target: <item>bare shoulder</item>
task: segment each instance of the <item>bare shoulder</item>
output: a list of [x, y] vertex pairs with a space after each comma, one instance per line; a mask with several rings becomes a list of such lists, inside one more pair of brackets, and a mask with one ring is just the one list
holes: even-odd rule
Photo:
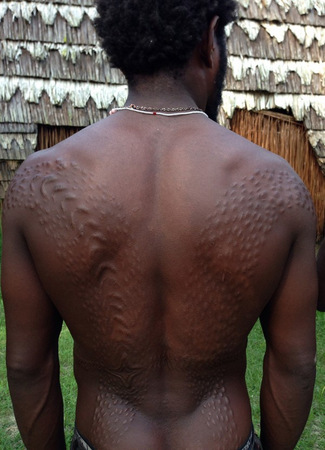
[[213, 128], [216, 137], [210, 141], [213, 142], [221, 142], [221, 144], [225, 145], [230, 158], [237, 160], [237, 166], [247, 167], [251, 169], [271, 169], [281, 171], [287, 171], [299, 178], [287, 161], [281, 157], [257, 145], [245, 138], [223, 127], [218, 126]]
[[215, 152], [214, 160], [210, 162], [222, 168], [222, 174], [226, 174], [224, 178], [224, 184], [228, 188], [224, 191], [224, 198], [241, 216], [248, 213], [250, 223], [256, 222], [251, 214], [254, 210], [257, 217], [262, 216], [264, 222], [272, 226], [276, 224], [278, 230], [281, 223], [293, 236], [305, 231], [311, 235], [314, 233], [316, 219], [312, 200], [310, 194], [301, 179], [288, 163], [281, 157], [256, 145], [236, 134], [224, 128], [217, 126], [212, 126], [211, 131], [207, 132], [210, 143], [211, 153]]
[[244, 178], [245, 180], [249, 180], [255, 187], [255, 191], [256, 195], [262, 198], [263, 196], [271, 202], [277, 203], [285, 205], [288, 210], [304, 210], [314, 218], [314, 209], [312, 200], [309, 192], [302, 180], [285, 159], [253, 143], [231, 131], [223, 129], [221, 133], [228, 143], [229, 158], [233, 161], [234, 169], [238, 174], [238, 179]]

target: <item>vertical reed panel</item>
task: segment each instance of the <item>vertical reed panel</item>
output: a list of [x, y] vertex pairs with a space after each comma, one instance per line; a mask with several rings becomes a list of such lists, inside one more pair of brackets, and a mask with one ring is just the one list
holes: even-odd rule
[[38, 139], [37, 146], [36, 150], [41, 150], [49, 148], [55, 145], [65, 139], [71, 136], [80, 130], [82, 128], [74, 127], [58, 127], [42, 125], [38, 125]]

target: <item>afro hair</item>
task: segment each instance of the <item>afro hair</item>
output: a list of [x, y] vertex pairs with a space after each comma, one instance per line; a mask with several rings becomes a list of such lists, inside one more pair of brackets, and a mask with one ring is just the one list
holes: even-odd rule
[[192, 52], [215, 15], [219, 16], [217, 31], [217, 38], [224, 39], [224, 26], [236, 19], [237, 5], [236, 0], [96, 0], [97, 8], [99, 15], [95, 21], [95, 26], [103, 47], [110, 59], [112, 65], [122, 70], [129, 81], [136, 75], [150, 75], [159, 71], [176, 71], [183, 68], [187, 63]]

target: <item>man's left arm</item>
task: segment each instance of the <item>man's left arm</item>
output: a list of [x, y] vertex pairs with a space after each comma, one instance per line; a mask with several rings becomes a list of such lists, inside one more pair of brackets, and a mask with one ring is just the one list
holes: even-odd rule
[[318, 310], [321, 311], [325, 311], [325, 239], [324, 239], [319, 250], [317, 260], [317, 267], [318, 273], [319, 287], [318, 306]]
[[[24, 236], [17, 219], [17, 214], [4, 214], [3, 225], [2, 289], [5, 312], [7, 339], [6, 357], [8, 382], [16, 419], [24, 444], [28, 450], [52, 450], [65, 449], [65, 443], [63, 425], [63, 406], [59, 378], [58, 339], [62, 325], [62, 320], [53, 304], [44, 290], [40, 281]], [[19, 222], [23, 223], [20, 216]]]

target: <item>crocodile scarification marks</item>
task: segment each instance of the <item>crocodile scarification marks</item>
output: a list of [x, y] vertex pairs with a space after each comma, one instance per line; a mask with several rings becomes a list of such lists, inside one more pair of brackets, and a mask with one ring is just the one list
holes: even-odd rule
[[[6, 201], [6, 209], [17, 208], [26, 208], [32, 211], [50, 241], [54, 241], [57, 255], [64, 267], [74, 297], [78, 299], [78, 306], [84, 309], [87, 315], [89, 326], [84, 329], [84, 338], [93, 355], [98, 371], [105, 374], [99, 381], [99, 390], [92, 428], [93, 435], [98, 437], [99, 441], [94, 443], [102, 447], [107, 442], [117, 445], [135, 414], [135, 406], [140, 407], [146, 390], [147, 379], [143, 369], [148, 363], [146, 353], [153, 353], [150, 342], [150, 332], [148, 307], [145, 302], [134, 302], [144, 297], [140, 256], [130, 226], [122, 208], [91, 175], [83, 171], [75, 164], [67, 165], [58, 161], [54, 164], [41, 164], [18, 173], [12, 185]], [[91, 370], [89, 364], [78, 361], [85, 370]]]
[[99, 448], [107, 448], [107, 443], [109, 442], [112, 449], [120, 443], [121, 438], [128, 432], [129, 428], [133, 421], [136, 414], [134, 406], [130, 405], [119, 397], [109, 393], [109, 388], [104, 380], [101, 380], [99, 388], [99, 393], [97, 397], [97, 407], [94, 415], [92, 431], [93, 436], [96, 436], [95, 446]]
[[[193, 348], [198, 350], [201, 357], [205, 352], [207, 358], [217, 346], [219, 352], [226, 351], [233, 353], [232, 342], [236, 342], [238, 323], [241, 319], [239, 312], [246, 297], [254, 282], [254, 275], [259, 264], [264, 245], [269, 236], [270, 231], [274, 230], [281, 216], [294, 207], [313, 211], [313, 206], [308, 192], [302, 183], [291, 172], [266, 170], [259, 171], [237, 183], [233, 183], [205, 220], [196, 246], [197, 266], [191, 269], [187, 291], [191, 293], [190, 301], [184, 303], [184, 312], [191, 322], [189, 328], [193, 337]], [[204, 321], [206, 331], [204, 335], [200, 334], [200, 321]]]
[[[187, 296], [180, 303], [181, 315], [186, 317], [187, 325], [182, 332], [184, 342], [183, 353], [190, 360], [205, 362], [204, 367], [197, 364], [198, 376], [201, 370], [205, 375], [203, 380], [196, 379], [192, 384], [193, 392], [199, 399], [204, 394], [208, 396], [201, 409], [206, 425], [211, 432], [213, 441], [218, 442], [218, 448], [227, 448], [227, 444], [223, 447], [223, 436], [231, 433], [237, 440], [232, 407], [226, 394], [223, 379], [216, 373], [208, 377], [208, 361], [214, 366], [218, 360], [223, 364], [228, 358], [232, 360], [239, 350], [238, 346], [242, 341], [241, 326], [243, 307], [254, 287], [254, 275], [259, 264], [265, 242], [283, 214], [292, 208], [301, 208], [312, 211], [313, 207], [307, 190], [295, 176], [285, 172], [259, 171], [250, 177], [233, 184], [225, 193], [222, 199], [216, 203], [214, 209], [203, 222], [205, 224], [200, 233], [195, 250], [195, 265], [189, 270], [185, 290]], [[213, 392], [208, 392], [215, 379], [219, 380]], [[186, 345], [190, 341], [192, 346]]]
[[[189, 380], [189, 387], [196, 398], [197, 404], [195, 411], [197, 412], [194, 422], [190, 427], [188, 433], [192, 434], [190, 440], [195, 441], [204, 448], [207, 448], [208, 443], [214, 442], [218, 449], [227, 449], [229, 446], [228, 435], [231, 434], [233, 442], [239, 442], [234, 416], [228, 395], [226, 389], [222, 371], [215, 368], [215, 364], [211, 364], [210, 370], [207, 370], [206, 363], [200, 372], [200, 365], [193, 371]], [[199, 430], [205, 430], [203, 440], [198, 439]]]
[[[233, 183], [218, 196], [214, 204], [200, 222], [199, 233], [194, 234], [188, 254], [193, 256], [192, 260], [184, 262], [181, 294], [170, 303], [167, 295], [157, 294], [155, 284], [147, 280], [157, 268], [151, 270], [146, 259], [150, 251], [137, 239], [136, 209], [127, 208], [109, 192], [105, 182], [101, 183], [90, 173], [74, 163], [59, 160], [39, 164], [20, 170], [13, 181], [5, 201], [5, 214], [16, 208], [27, 209], [56, 253], [74, 306], [83, 311], [88, 320], [83, 332], [83, 344], [91, 355], [99, 378], [91, 434], [95, 448], [118, 448], [126, 435], [134, 431], [134, 424], [141, 416], [153, 391], [160, 406], [152, 413], [151, 425], [157, 416], [171, 417], [172, 406], [182, 397], [173, 391], [173, 376], [182, 380], [182, 388], [190, 400], [188, 410], [184, 415], [175, 408], [173, 412], [177, 420], [170, 422], [170, 441], [166, 448], [179, 440], [179, 436], [192, 437], [196, 447], [182, 443], [177, 448], [205, 448], [205, 442], [214, 442], [217, 449], [228, 449], [229, 437], [240, 446], [243, 438], [237, 432], [235, 413], [232, 407], [222, 366], [243, 352], [243, 332], [240, 326], [245, 303], [253, 291], [264, 245], [282, 217], [291, 209], [313, 210], [308, 191], [291, 171], [260, 170]], [[179, 325], [168, 334], [169, 311]], [[84, 362], [76, 358], [85, 371], [91, 371], [92, 361]], [[204, 430], [202, 440], [197, 437]], [[157, 305], [160, 301], [168, 304]], [[182, 429], [182, 419], [186, 425]]]
[[[206, 261], [206, 266], [216, 270], [209, 275], [223, 292], [227, 296], [226, 307], [232, 310], [240, 303], [240, 298], [249, 286], [259, 263], [263, 246], [269, 236], [270, 231], [274, 230], [281, 216], [293, 207], [313, 211], [313, 206], [308, 192], [302, 183], [291, 173], [284, 171], [279, 172], [268, 170], [264, 171], [258, 171], [253, 175], [244, 179], [239, 183], [234, 183], [226, 193], [223, 200], [216, 204], [215, 211], [207, 218], [205, 227], [201, 233], [201, 238], [198, 243], [197, 251], [202, 261]], [[202, 270], [203, 274], [207, 272], [203, 264]], [[235, 331], [229, 328], [231, 334]], [[229, 274], [226, 267], [230, 267]]]
[[203, 404], [201, 408], [201, 414], [203, 415], [206, 426], [209, 428], [213, 442], [219, 442], [220, 449], [225, 450], [227, 449], [227, 443], [222, 444], [226, 435], [230, 433], [232, 436], [234, 441], [238, 440], [236, 427], [233, 418], [233, 414], [228, 397], [226, 395], [224, 387], [221, 387], [223, 383], [221, 382], [219, 386], [218, 385], [212, 394]]

